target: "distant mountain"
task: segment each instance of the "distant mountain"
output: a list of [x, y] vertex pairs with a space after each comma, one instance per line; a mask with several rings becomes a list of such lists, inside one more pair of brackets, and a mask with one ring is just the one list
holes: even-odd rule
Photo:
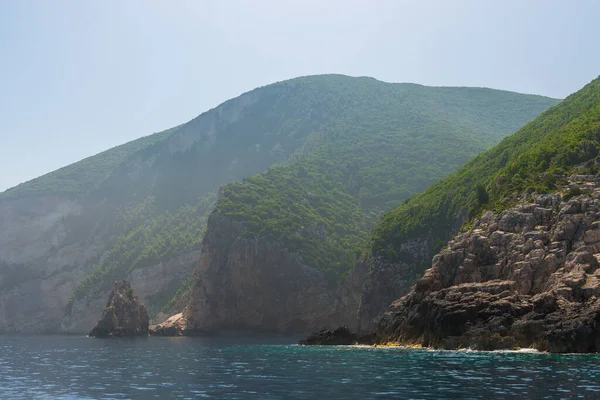
[[[241, 238], [279, 242], [286, 253], [306, 266], [305, 272], [326, 283], [325, 292], [341, 278], [347, 276], [379, 215], [432, 184], [557, 102], [553, 99], [487, 89], [465, 88], [432, 88], [411, 84], [389, 84], [369, 78], [351, 78], [337, 74], [299, 78], [255, 89], [221, 105], [178, 127], [125, 144], [0, 193], [0, 327], [0, 331], [52, 331], [87, 332], [94, 323], [115, 280], [128, 279], [153, 316], [183, 304], [182, 296], [189, 288], [198, 291], [191, 275], [197, 264], [207, 260], [206, 245], [215, 241], [214, 231], [207, 234], [202, 245], [207, 222], [217, 223], [222, 215], [224, 231], [230, 222], [241, 225]], [[209, 217], [216, 203], [217, 211]]]

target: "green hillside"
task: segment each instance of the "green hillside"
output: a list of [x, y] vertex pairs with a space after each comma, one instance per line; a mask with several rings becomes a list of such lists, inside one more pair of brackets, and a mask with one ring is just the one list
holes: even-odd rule
[[[555, 104], [558, 100], [537, 96], [480, 88], [436, 88], [410, 84], [390, 84], [370, 78], [353, 78], [338, 74], [297, 78], [259, 88], [228, 101], [179, 127], [169, 137], [143, 147], [127, 157], [135, 162], [122, 162], [88, 192], [91, 200], [102, 199], [101, 205], [79, 218], [78, 226], [84, 230], [111, 213], [117, 216], [107, 230], [115, 238], [104, 256], [76, 288], [67, 309], [76, 301], [97, 296], [132, 270], [161, 262], [198, 248], [214, 198], [210, 194], [218, 191], [222, 185], [234, 182], [222, 188], [216, 211], [246, 222], [247, 236], [271, 238], [284, 241], [291, 250], [300, 252], [307, 262], [322, 269], [333, 282], [352, 268], [379, 216], [427, 187]], [[146, 304], [154, 311], [163, 307], [176, 293], [178, 285], [172, 284]]]
[[542, 114], [513, 135], [502, 140], [498, 145], [467, 163], [456, 172], [386, 215], [376, 229], [371, 240], [370, 254], [383, 257], [392, 263], [407, 256], [396, 252], [401, 242], [420, 235], [432, 235], [440, 249], [452, 233], [457, 215], [466, 210], [471, 218], [488, 209], [502, 209], [514, 202], [523, 193], [543, 193], [552, 191], [577, 166], [577, 174], [598, 173], [595, 163], [580, 165], [597, 157], [600, 147], [600, 78], [597, 78], [582, 89]]
[[387, 84], [363, 77], [352, 84], [346, 78], [334, 77], [326, 83], [336, 90], [323, 106], [330, 107], [337, 117], [330, 120], [312, 139], [309, 151], [298, 154], [287, 163], [270, 169], [263, 173], [226, 186], [216, 206], [215, 212], [245, 222], [246, 236], [282, 241], [289, 250], [300, 253], [307, 264], [320, 268], [333, 281], [349, 272], [353, 267], [380, 215], [428, 187], [527, 122], [558, 101], [541, 97], [478, 88], [433, 88], [409, 84]]

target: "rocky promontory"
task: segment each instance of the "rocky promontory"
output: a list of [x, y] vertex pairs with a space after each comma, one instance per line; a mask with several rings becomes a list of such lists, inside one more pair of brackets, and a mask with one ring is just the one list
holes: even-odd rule
[[185, 320], [185, 335], [200, 335], [225, 330], [273, 332], [300, 332], [318, 329], [324, 326], [353, 325], [356, 311], [358, 304], [359, 289], [351, 285], [361, 281], [358, 273], [350, 277], [346, 285], [339, 288], [329, 286], [323, 273], [316, 268], [307, 265], [297, 253], [290, 252], [281, 242], [269, 240], [265, 238], [253, 239], [245, 237], [246, 230], [243, 223], [213, 212], [208, 220], [208, 226], [203, 240], [200, 260], [194, 274], [194, 284], [190, 291], [189, 302], [183, 312]]
[[406, 296], [393, 303], [382, 317], [377, 330], [377, 341], [382, 342], [394, 342], [449, 349], [466, 348], [489, 350], [519, 347], [531, 347], [550, 352], [600, 352], [600, 193], [598, 176], [571, 176], [569, 186], [558, 194], [530, 196], [523, 199], [518, 206], [498, 213], [488, 212], [473, 224], [471, 229], [454, 237], [447, 247], [434, 257], [432, 265]]
[[149, 330], [149, 317], [145, 306], [139, 302], [136, 294], [128, 281], [116, 281], [106, 306], [103, 311], [101, 320], [97, 324], [87, 336], [100, 338], [126, 336], [148, 336]]

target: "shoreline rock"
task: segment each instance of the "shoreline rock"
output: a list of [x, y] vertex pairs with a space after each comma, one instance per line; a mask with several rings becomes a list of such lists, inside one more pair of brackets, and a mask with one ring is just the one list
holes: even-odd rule
[[361, 335], [352, 333], [347, 327], [343, 326], [332, 329], [326, 329], [326, 328], [311, 334], [307, 337], [299, 342], [300, 345], [354, 345], [358, 344], [363, 345], [371, 345], [375, 343], [373, 334], [363, 334]]
[[107, 304], [102, 313], [102, 317], [88, 335], [90, 337], [102, 338], [117, 337], [149, 336], [149, 317], [145, 306], [139, 303], [137, 296], [128, 281], [116, 281], [113, 289], [110, 294]]

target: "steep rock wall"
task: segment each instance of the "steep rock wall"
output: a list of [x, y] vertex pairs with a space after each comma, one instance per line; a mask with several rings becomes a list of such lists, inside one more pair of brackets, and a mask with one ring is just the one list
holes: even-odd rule
[[[555, 352], [600, 352], [600, 331], [597, 323], [600, 319], [600, 233], [599, 180], [597, 176], [574, 176], [570, 186], [563, 191], [568, 195], [538, 195], [533, 202], [523, 204], [498, 214], [488, 212], [467, 232], [457, 235], [433, 260], [433, 265], [406, 296], [392, 304], [381, 320], [377, 332], [380, 341], [396, 341], [445, 348], [472, 347], [485, 350], [516, 347], [532, 347]], [[583, 193], [568, 199], [569, 195]]]
[[355, 323], [355, 311], [358, 303], [357, 288], [351, 286], [360, 283], [360, 278], [352, 278], [339, 288], [329, 287], [323, 274], [316, 269], [304, 264], [298, 255], [289, 252], [279, 243], [261, 239], [244, 239], [244, 227], [240, 223], [213, 213], [209, 220], [199, 264], [194, 275], [195, 282], [190, 295], [190, 301], [184, 313], [187, 320], [187, 329], [198, 333], [225, 330], [274, 331], [279, 332], [304, 332], [320, 328]]
[[[403, 254], [403, 259], [391, 261], [387, 258], [376, 255], [369, 256], [363, 263], [363, 268], [367, 271], [364, 276], [364, 282], [361, 286], [360, 301], [357, 312], [357, 332], [362, 333], [370, 332], [376, 329], [383, 314], [391, 303], [408, 293], [413, 284], [421, 277], [424, 271], [430, 267], [432, 258], [440, 248], [439, 241], [432, 234], [423, 234], [404, 241], [397, 246], [398, 253]], [[467, 219], [467, 213], [464, 209], [454, 217], [451, 232], [446, 233], [449, 237], [456, 233]]]

